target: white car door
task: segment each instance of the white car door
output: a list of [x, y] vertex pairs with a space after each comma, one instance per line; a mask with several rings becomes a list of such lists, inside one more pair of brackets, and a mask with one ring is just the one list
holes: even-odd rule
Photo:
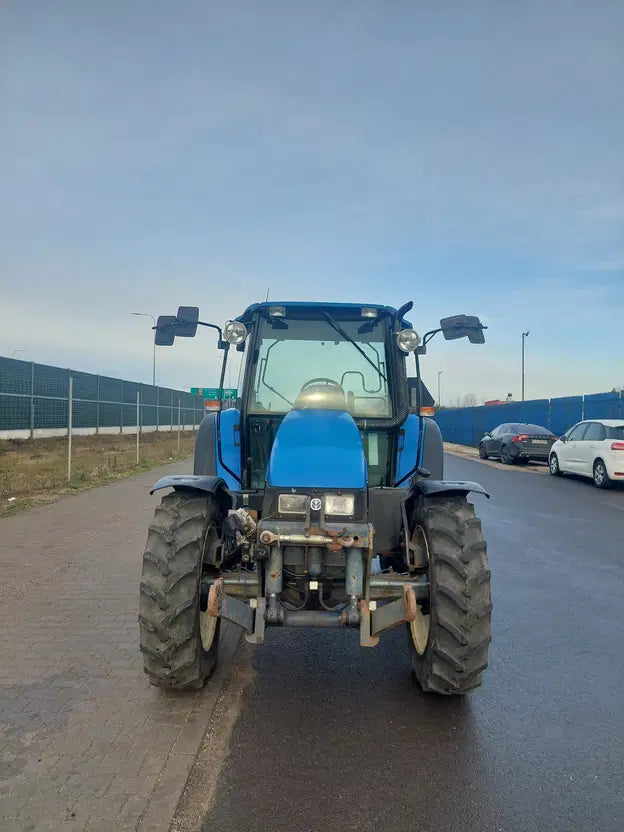
[[583, 422], [578, 424], [569, 431], [567, 435], [567, 439], [560, 453], [560, 470], [573, 473], [580, 473], [581, 462], [579, 456], [579, 445], [586, 431], [588, 423]]
[[579, 473], [588, 476], [593, 476], [593, 469], [596, 458], [600, 456], [603, 443], [606, 438], [606, 431], [605, 426], [597, 422], [590, 422], [584, 435], [581, 441], [577, 442], [578, 447], [579, 469]]

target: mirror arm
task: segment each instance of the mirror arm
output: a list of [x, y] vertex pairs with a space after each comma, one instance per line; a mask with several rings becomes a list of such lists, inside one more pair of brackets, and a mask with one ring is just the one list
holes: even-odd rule
[[203, 326], [215, 329], [218, 332], [219, 336], [219, 340], [222, 341], [223, 339], [222, 331], [221, 327], [217, 326], [217, 325], [205, 322], [199, 321], [197, 321], [197, 324]]
[[[217, 331], [219, 337], [218, 344], [218, 348], [222, 350], [226, 350], [227, 348], [228, 342], [223, 339], [222, 328], [217, 325], [213, 324], [207, 322], [197, 321], [197, 325], [205, 326], [206, 327], [211, 328]], [[159, 329], [163, 329], [166, 327], [160, 327], [156, 325], [151, 328], [155, 331]], [[186, 323], [185, 319], [175, 318], [180, 323]]]

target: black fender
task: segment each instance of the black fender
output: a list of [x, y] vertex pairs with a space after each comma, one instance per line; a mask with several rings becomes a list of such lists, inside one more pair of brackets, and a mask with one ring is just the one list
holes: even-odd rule
[[465, 496], [471, 492], [479, 493], [484, 495], [490, 500], [490, 494], [478, 483], [469, 481], [447, 481], [424, 479], [420, 479], [413, 482], [410, 488], [409, 496], [423, 495], [424, 497], [443, 494], [454, 495], [461, 495]]
[[217, 476], [184, 474], [182, 475], [171, 475], [161, 478], [153, 487], [149, 492], [152, 494], [159, 490], [170, 487], [176, 490], [194, 490], [226, 497], [230, 505], [232, 503], [232, 499], [226, 483], [222, 477]]

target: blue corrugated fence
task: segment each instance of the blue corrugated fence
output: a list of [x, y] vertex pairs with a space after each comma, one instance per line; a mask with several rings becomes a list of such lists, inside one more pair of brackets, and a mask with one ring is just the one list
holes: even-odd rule
[[444, 441], [464, 445], [477, 446], [484, 433], [503, 423], [510, 422], [528, 423], [544, 426], [557, 435], [561, 435], [577, 422], [586, 419], [624, 419], [623, 393], [613, 392], [519, 402], [511, 402], [507, 404], [441, 410], [436, 413], [435, 418], [440, 427]]

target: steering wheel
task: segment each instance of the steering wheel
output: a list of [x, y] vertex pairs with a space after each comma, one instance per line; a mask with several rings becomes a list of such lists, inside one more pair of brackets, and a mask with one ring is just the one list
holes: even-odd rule
[[341, 384], [335, 380], [325, 377], [318, 377], [309, 380], [302, 385], [301, 391], [305, 390], [308, 387], [316, 383], [324, 383], [328, 385], [337, 388], [341, 391], [344, 392]]

